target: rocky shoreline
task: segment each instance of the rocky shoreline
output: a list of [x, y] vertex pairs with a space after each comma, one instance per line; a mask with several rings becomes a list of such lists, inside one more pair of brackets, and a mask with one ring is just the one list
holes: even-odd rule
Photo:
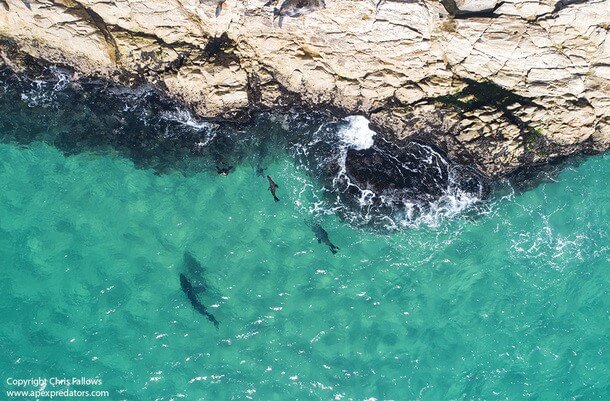
[[221, 15], [215, 17], [215, 6], [197, 1], [41, 1], [1, 0], [0, 5], [0, 52], [3, 64], [16, 70], [31, 68], [34, 63], [67, 65], [80, 75], [97, 76], [126, 84], [150, 82], [192, 109], [197, 115], [215, 120], [244, 120], [257, 111], [295, 106], [330, 109], [339, 114], [361, 114], [367, 116], [379, 131], [398, 138], [411, 138], [437, 144], [459, 163], [471, 164], [490, 177], [502, 177], [522, 167], [541, 164], [565, 155], [603, 151], [610, 148], [610, 42], [609, 38], [610, 2], [604, 1], [444, 1], [326, 1], [326, 7], [299, 18], [286, 18], [281, 30], [273, 21], [273, 6], [265, 6], [265, 1], [225, 1]]

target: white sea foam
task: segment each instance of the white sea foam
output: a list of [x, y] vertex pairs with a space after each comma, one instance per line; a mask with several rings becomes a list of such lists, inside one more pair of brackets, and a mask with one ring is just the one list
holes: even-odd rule
[[196, 117], [192, 115], [192, 113], [185, 109], [177, 109], [173, 111], [162, 112], [162, 117], [166, 120], [174, 121], [179, 123], [193, 128], [197, 130], [210, 130], [216, 127], [216, 124], [201, 120]]
[[35, 79], [31, 81], [30, 89], [21, 94], [21, 100], [25, 102], [30, 107], [47, 106], [56, 100], [57, 93], [65, 89], [71, 83], [69, 73], [56, 67], [50, 67], [48, 70], [53, 77], [49, 79]]
[[348, 146], [356, 150], [362, 150], [370, 148], [373, 145], [376, 132], [369, 128], [369, 120], [363, 116], [357, 115], [347, 117], [343, 120], [348, 121], [348, 125], [340, 129], [339, 135]]
[[418, 227], [422, 225], [430, 227], [438, 227], [444, 222], [449, 219], [456, 217], [467, 210], [473, 208], [475, 204], [479, 203], [480, 198], [466, 193], [448, 193], [437, 200], [429, 203], [426, 208], [418, 213], [415, 212], [419, 207], [413, 204], [405, 205], [405, 214], [403, 218], [398, 221], [400, 227]]
[[[300, 180], [304, 184], [294, 194], [297, 206], [306, 207], [308, 213], [314, 216], [340, 213], [345, 219], [357, 225], [372, 225], [389, 230], [397, 230], [422, 226], [437, 227], [469, 210], [478, 210], [482, 199], [475, 194], [462, 190], [458, 181], [458, 170], [450, 168], [449, 181], [441, 196], [436, 199], [412, 199], [406, 194], [399, 191], [387, 190], [377, 194], [367, 187], [361, 187], [351, 180], [346, 170], [346, 160], [349, 149], [358, 150], [368, 149], [373, 146], [376, 133], [369, 128], [369, 122], [364, 116], [348, 116], [341, 125], [323, 124], [312, 134], [311, 141], [295, 148], [302, 157], [312, 159], [321, 166], [330, 165], [337, 166], [331, 181], [330, 186], [319, 192], [305, 180]], [[422, 164], [435, 166], [441, 177], [443, 173], [440, 166], [449, 166], [449, 161], [432, 147], [418, 143], [422, 158]], [[310, 154], [316, 151], [319, 143], [332, 143], [335, 149], [328, 154], [320, 153], [313, 159]], [[356, 195], [355, 204], [346, 205], [341, 195], [351, 189]], [[418, 173], [408, 164], [404, 164], [403, 168]]]
[[206, 147], [216, 136], [216, 129], [219, 125], [206, 121], [202, 120], [193, 115], [191, 112], [185, 109], [177, 109], [173, 111], [165, 111], [161, 113], [161, 117], [167, 121], [173, 121], [190, 128], [205, 135], [203, 139], [195, 144], [200, 147]]

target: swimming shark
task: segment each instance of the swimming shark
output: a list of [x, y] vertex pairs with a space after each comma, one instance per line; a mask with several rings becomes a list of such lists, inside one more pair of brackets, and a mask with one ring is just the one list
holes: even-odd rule
[[181, 287], [183, 291], [186, 295], [194, 309], [201, 314], [207, 317], [214, 325], [217, 329], [219, 327], [219, 323], [213, 315], [207, 311], [207, 309], [199, 300], [197, 296], [197, 288], [192, 285], [189, 281], [184, 274], [180, 273], [180, 281]]

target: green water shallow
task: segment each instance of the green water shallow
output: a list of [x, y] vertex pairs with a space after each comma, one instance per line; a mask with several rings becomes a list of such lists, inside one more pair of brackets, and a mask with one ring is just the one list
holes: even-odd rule
[[[265, 180], [248, 167], [240, 166], [227, 177], [205, 172], [185, 176], [179, 173], [156, 174], [151, 170], [135, 168], [130, 160], [107, 153], [81, 153], [67, 157], [49, 144], [34, 142], [26, 146], [0, 143], [0, 326], [2, 390], [7, 377], [100, 377], [104, 385], [84, 388], [109, 390], [112, 400], [523, 400], [610, 400], [610, 208], [610, 156], [605, 154], [565, 168], [558, 177], [529, 191], [489, 200], [486, 214], [457, 216], [440, 224], [384, 234], [354, 228], [332, 215], [324, 216], [321, 222], [341, 251], [335, 256], [317, 242], [306, 222], [313, 200], [303, 185], [316, 186], [287, 156], [266, 170], [278, 181], [280, 203], [273, 202]], [[178, 274], [184, 271], [183, 256], [187, 250], [201, 262], [208, 291], [200, 298], [220, 322], [219, 330], [194, 311], [180, 288]]]

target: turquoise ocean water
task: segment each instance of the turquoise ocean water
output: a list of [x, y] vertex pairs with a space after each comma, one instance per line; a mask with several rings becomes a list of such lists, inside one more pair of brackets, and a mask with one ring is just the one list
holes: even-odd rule
[[[315, 213], [326, 204], [314, 195], [319, 184], [289, 154], [273, 158], [265, 168], [279, 184], [280, 203], [273, 202], [265, 181], [249, 164], [238, 164], [227, 177], [212, 171], [155, 170], [113, 150], [68, 152], [45, 140], [20, 141], [16, 132], [0, 144], [0, 327], [2, 391], [11, 390], [6, 378], [57, 377], [101, 378], [102, 384], [77, 388], [109, 391], [111, 400], [610, 400], [610, 184], [610, 158], [608, 153], [565, 166], [558, 175], [526, 191], [504, 191], [484, 201], [476, 214], [466, 213], [386, 233], [352, 225], [332, 213]], [[185, 273], [185, 251], [202, 263], [198, 278], [208, 289], [199, 297], [220, 322], [218, 329], [193, 309], [180, 287], [179, 273]], [[314, 214], [341, 250], [335, 255], [317, 241], [307, 222]]]

